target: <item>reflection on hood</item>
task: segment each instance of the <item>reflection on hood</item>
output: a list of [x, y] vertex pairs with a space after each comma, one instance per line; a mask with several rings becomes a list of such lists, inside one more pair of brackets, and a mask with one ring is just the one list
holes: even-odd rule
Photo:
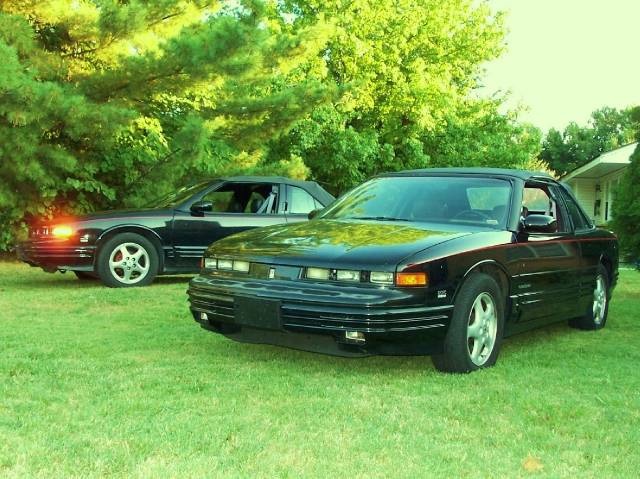
[[247, 256], [259, 261], [275, 257], [282, 263], [295, 263], [299, 260], [303, 260], [305, 264], [311, 264], [340, 261], [356, 265], [364, 263], [393, 264], [412, 254], [447, 240], [469, 234], [468, 232], [450, 232], [430, 230], [427, 225], [396, 223], [390, 224], [370, 221], [338, 220], [320, 220], [290, 225], [280, 225], [246, 231], [221, 240], [213, 244], [208, 250], [211, 255]]

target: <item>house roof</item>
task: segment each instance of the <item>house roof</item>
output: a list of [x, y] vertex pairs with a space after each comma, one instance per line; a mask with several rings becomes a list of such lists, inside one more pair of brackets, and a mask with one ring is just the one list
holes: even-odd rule
[[630, 157], [638, 146], [637, 142], [625, 145], [618, 148], [602, 154], [586, 164], [564, 175], [561, 180], [565, 182], [574, 179], [597, 179], [625, 168], [630, 163]]

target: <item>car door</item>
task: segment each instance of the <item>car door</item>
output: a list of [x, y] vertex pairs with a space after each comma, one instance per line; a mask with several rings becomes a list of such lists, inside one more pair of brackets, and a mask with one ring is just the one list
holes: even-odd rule
[[573, 234], [572, 226], [557, 187], [551, 183], [542, 181], [526, 183], [523, 196], [522, 212], [523, 218], [530, 214], [543, 214], [556, 217], [557, 231], [550, 233], [527, 233], [521, 231], [518, 235], [517, 257], [519, 264], [519, 273], [514, 284], [520, 312], [520, 321], [545, 320], [553, 321], [563, 318], [569, 318], [575, 309], [579, 291], [577, 269], [580, 256], [579, 245]]
[[580, 251], [580, 257], [576, 273], [578, 282], [579, 294], [575, 315], [582, 315], [592, 302], [598, 266], [601, 260], [602, 248], [598, 241], [593, 241], [596, 230], [593, 224], [584, 212], [570, 192], [563, 187], [559, 187], [558, 190], [565, 204], [567, 212], [573, 227], [573, 234], [578, 244]]
[[288, 224], [289, 223], [305, 221], [308, 219], [308, 213], [316, 209], [323, 208], [323, 205], [309, 193], [302, 188], [291, 185], [286, 185], [286, 192], [284, 204], [284, 209]]
[[205, 249], [212, 243], [229, 235], [248, 229], [286, 222], [285, 215], [279, 211], [279, 197], [282, 185], [274, 183], [236, 182], [228, 181], [215, 186], [196, 201], [201, 204], [209, 203], [211, 207], [209, 211], [193, 211], [194, 205], [188, 205], [175, 212], [173, 227], [173, 239], [176, 262], [182, 270], [196, 271]]

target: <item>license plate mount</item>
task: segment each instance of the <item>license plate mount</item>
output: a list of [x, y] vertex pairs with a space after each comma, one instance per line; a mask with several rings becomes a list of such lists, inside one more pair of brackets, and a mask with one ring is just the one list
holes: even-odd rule
[[262, 329], [277, 330], [281, 329], [281, 302], [278, 300], [247, 297], [236, 297], [234, 303], [234, 319], [237, 324], [244, 326], [248, 326]]

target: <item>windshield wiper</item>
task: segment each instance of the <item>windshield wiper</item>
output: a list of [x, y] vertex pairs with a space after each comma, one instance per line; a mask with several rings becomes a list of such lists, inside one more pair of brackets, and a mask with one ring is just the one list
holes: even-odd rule
[[352, 217], [348, 219], [366, 220], [385, 221], [409, 221], [408, 219], [402, 218], [393, 217], [385, 216], [359, 216], [357, 217]]

